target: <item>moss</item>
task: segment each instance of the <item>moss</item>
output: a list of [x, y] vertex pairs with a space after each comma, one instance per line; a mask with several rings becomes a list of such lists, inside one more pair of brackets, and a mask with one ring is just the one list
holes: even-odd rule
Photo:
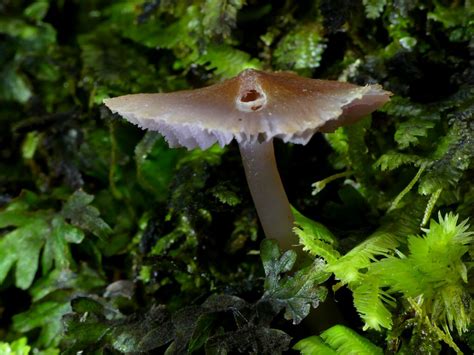
[[[275, 353], [289, 348], [290, 336], [300, 340], [308, 330], [302, 323], [293, 326], [274, 310], [299, 305], [298, 320], [306, 315], [307, 303], [293, 297], [298, 290], [310, 301], [319, 280], [316, 271], [303, 260], [292, 282], [291, 275], [269, 275], [256, 255], [262, 235], [247, 189], [237, 147], [199, 151], [170, 150], [158, 135], [143, 132], [115, 117], [101, 105], [102, 98], [140, 92], [162, 92], [205, 86], [252, 66], [268, 70], [294, 70], [309, 77], [346, 80], [359, 84], [378, 83], [395, 94], [389, 104], [358, 125], [314, 137], [306, 147], [276, 145], [277, 161], [293, 206], [308, 217], [298, 228], [316, 256], [331, 255], [332, 269], [340, 284], [330, 278], [324, 286], [340, 290], [334, 294], [346, 325], [360, 332], [362, 325], [357, 308], [366, 322], [370, 315], [364, 295], [373, 296], [384, 324], [372, 333], [363, 333], [374, 345], [392, 352], [445, 352], [447, 347], [468, 353], [472, 343], [465, 317], [471, 297], [464, 284], [472, 265], [469, 253], [452, 257], [467, 268], [452, 287], [439, 292], [452, 307], [447, 310], [434, 301], [421, 304], [403, 292], [387, 274], [375, 277], [377, 261], [407, 256], [404, 263], [412, 262], [414, 235], [428, 235], [420, 229], [439, 213], [461, 220], [474, 216], [472, 179], [474, 148], [472, 68], [468, 46], [474, 32], [468, 1], [415, 0], [345, 1], [132, 0], [108, 1], [11, 0], [0, 3], [0, 216], [17, 219], [0, 224], [0, 243], [8, 257], [0, 261], [0, 336], [10, 342], [2, 347], [58, 351], [92, 350], [91, 344], [127, 351], [127, 336], [145, 337], [140, 349], [148, 351], [251, 351]], [[118, 279], [134, 281], [131, 298], [103, 296], [107, 286], [116, 288]], [[149, 342], [154, 324], [163, 321], [172, 330]], [[357, 260], [357, 264], [337, 268], [337, 260]], [[91, 339], [81, 326], [81, 319], [93, 330]], [[318, 193], [312, 196], [311, 183], [320, 182]], [[58, 336], [65, 313], [66, 335]], [[318, 239], [322, 234], [331, 236], [332, 244]], [[273, 291], [280, 296], [263, 303]], [[418, 275], [408, 267], [408, 276]], [[466, 310], [456, 315], [453, 308]]]

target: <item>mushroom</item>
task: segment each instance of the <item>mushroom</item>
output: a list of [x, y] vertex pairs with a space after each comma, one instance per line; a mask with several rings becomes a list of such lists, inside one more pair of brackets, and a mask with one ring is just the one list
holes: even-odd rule
[[306, 144], [315, 132], [331, 132], [340, 126], [352, 123], [375, 110], [389, 100], [390, 93], [383, 90], [380, 85], [359, 86], [344, 82], [310, 79], [287, 72], [275, 73], [246, 69], [237, 76], [214, 85], [199, 89], [165, 93], [127, 95], [103, 100], [109, 108], [140, 127], [160, 132], [171, 147], [185, 147], [190, 150], [196, 148], [206, 149], [217, 142], [222, 148], [234, 139], [238, 142], [249, 188], [266, 237], [276, 239], [283, 249], [291, 249], [298, 241], [292, 230], [294, 221], [290, 206], [278, 172], [273, 149], [273, 138], [279, 138], [286, 142]]

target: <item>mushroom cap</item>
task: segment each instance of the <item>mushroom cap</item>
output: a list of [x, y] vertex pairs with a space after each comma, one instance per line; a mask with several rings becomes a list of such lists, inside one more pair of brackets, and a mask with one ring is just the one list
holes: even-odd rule
[[292, 143], [306, 144], [316, 131], [331, 132], [340, 126], [352, 123], [375, 110], [389, 100], [391, 93], [383, 90], [380, 85], [359, 86], [345, 82], [311, 79], [287, 72], [269, 73], [248, 68], [235, 77], [207, 87], [170, 93], [141, 94], [127, 95], [104, 100], [105, 104], [114, 112], [143, 128], [160, 132], [172, 147], [182, 146], [191, 149], [198, 147], [205, 149], [217, 142], [222, 146], [227, 145], [234, 138], [240, 143], [271, 140], [276, 137]]

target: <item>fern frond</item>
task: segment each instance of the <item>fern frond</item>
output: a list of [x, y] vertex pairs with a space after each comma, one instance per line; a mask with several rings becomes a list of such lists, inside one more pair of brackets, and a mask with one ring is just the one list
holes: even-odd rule
[[320, 223], [313, 221], [299, 213], [296, 209], [292, 208], [292, 212], [295, 218], [295, 227], [292, 229], [299, 238], [304, 250], [315, 256], [321, 257], [329, 264], [333, 264], [339, 259], [340, 255], [338, 251], [332, 246], [336, 244], [336, 239], [328, 229]]
[[304, 245], [303, 250], [308, 251], [311, 255], [318, 256], [322, 258], [330, 265], [336, 262], [340, 256], [339, 252], [333, 248], [329, 245], [319, 240], [313, 235], [305, 233], [305, 231], [294, 227], [293, 230], [298, 237], [300, 238], [300, 242]]
[[274, 58], [276, 66], [281, 69], [296, 69], [315, 68], [319, 67], [322, 55], [326, 47], [325, 40], [322, 33], [322, 26], [314, 22], [310, 22], [310, 23], [298, 25], [281, 39], [274, 52]]
[[394, 137], [400, 148], [403, 149], [407, 148], [412, 145], [416, 145], [421, 137], [427, 137], [429, 130], [435, 127], [435, 123], [434, 121], [419, 117], [411, 117], [411, 118], [399, 124], [395, 133]]
[[235, 24], [237, 12], [243, 5], [243, 1], [239, 0], [226, 1], [218, 0], [207, 0], [200, 5], [192, 5], [179, 10], [179, 19], [171, 23], [165, 23], [159, 19], [153, 19], [138, 25], [131, 24], [122, 29], [122, 35], [148, 47], [172, 49], [178, 59], [175, 63], [175, 67], [188, 68], [192, 65], [202, 65], [208, 70], [213, 70], [216, 75], [222, 77], [231, 77], [236, 75], [241, 71], [247, 68], [261, 68], [260, 60], [251, 57], [248, 53], [233, 48], [230, 44], [225, 42], [221, 43], [211, 42], [212, 37], [227, 38]]
[[202, 5], [201, 13], [203, 14], [202, 22], [204, 26], [205, 30], [204, 29], [205, 34], [211, 37], [222, 37], [226, 38], [230, 36], [232, 29], [236, 26], [237, 13], [242, 7], [246, 1], [240, 0], [206, 0]]
[[321, 338], [334, 349], [336, 350], [337, 354], [354, 354], [379, 355], [383, 354], [383, 350], [372, 343], [367, 339], [348, 327], [341, 325], [336, 325], [321, 333]]
[[390, 330], [392, 326], [392, 315], [386, 306], [395, 306], [394, 298], [384, 291], [380, 289], [378, 281], [370, 275], [364, 278], [360, 285], [352, 289], [354, 301], [354, 305], [361, 317], [365, 323], [364, 330], [369, 329], [374, 329], [380, 331], [382, 327]]
[[349, 149], [348, 138], [344, 127], [341, 127], [331, 133], [327, 133], [323, 135], [336, 154], [331, 154], [329, 158], [331, 162], [335, 169], [345, 169], [350, 165], [348, 155]]
[[363, 0], [363, 3], [365, 7], [365, 13], [366, 11], [367, 18], [372, 19], [378, 18], [381, 14], [386, 4], [387, 0]]
[[247, 68], [260, 68], [261, 64], [259, 60], [255, 58], [253, 58], [247, 53], [234, 48], [229, 45], [221, 44], [222, 45], [210, 44], [206, 49], [195, 61], [195, 64], [204, 65], [207, 70], [214, 70], [214, 74], [225, 77], [231, 77], [236, 75], [243, 70]]
[[[141, 1], [134, 3], [131, 1], [122, 1], [109, 6], [103, 11], [110, 19], [112, 24], [117, 26], [122, 36], [147, 47], [152, 48], [158, 48], [177, 49], [178, 57], [182, 57], [185, 53], [195, 50], [197, 46], [197, 39], [203, 36], [203, 30], [202, 21], [196, 21], [201, 15], [199, 6], [193, 5], [183, 7], [177, 4], [168, 8], [162, 4], [159, 8], [159, 15], [167, 14], [164, 16], [153, 16], [137, 23]], [[179, 49], [182, 53], [178, 53]]]
[[398, 253], [398, 257], [390, 257], [373, 264], [368, 272], [367, 277], [376, 279], [380, 287], [389, 287], [391, 291], [395, 290], [398, 291], [403, 288], [407, 296], [415, 296], [420, 294], [423, 290], [424, 284], [420, 274], [415, 270], [412, 269], [412, 265], [406, 262], [406, 256], [399, 252]]
[[337, 278], [347, 285], [359, 281], [360, 274], [361, 270], [367, 268], [372, 262], [377, 260], [381, 256], [388, 256], [390, 252], [394, 250], [399, 244], [397, 237], [393, 234], [382, 231], [375, 233], [367, 239], [355, 247], [336, 262], [328, 266], [328, 271], [333, 272]]
[[412, 102], [407, 98], [396, 95], [391, 98], [391, 100], [381, 108], [381, 111], [386, 112], [388, 115], [403, 118], [422, 115], [421, 114], [426, 111], [426, 107], [421, 104], [416, 103]]
[[472, 4], [468, 2], [462, 3], [455, 3], [451, 4], [447, 3], [445, 7], [443, 2], [435, 2], [435, 7], [433, 11], [429, 12], [427, 18], [434, 21], [441, 23], [446, 33], [449, 37], [450, 41], [457, 42], [468, 41], [472, 39], [474, 30], [472, 24], [472, 16], [466, 16], [466, 13], [472, 13]]
[[425, 163], [426, 159], [416, 155], [412, 154], [408, 154], [400, 153], [396, 151], [390, 151], [380, 156], [373, 166], [383, 171], [389, 171], [394, 170], [398, 168], [403, 165], [410, 165], [419, 166]]
[[338, 154], [343, 155], [347, 154], [349, 150], [348, 138], [346, 133], [343, 127], [340, 127], [333, 132], [324, 134], [324, 136], [328, 142], [331, 146]]
[[319, 336], [312, 336], [301, 340], [293, 346], [293, 350], [299, 350], [301, 355], [311, 355], [316, 354], [333, 355], [337, 355], [337, 352], [327, 345], [324, 342]]
[[337, 354], [344, 355], [354, 354], [365, 355], [379, 355], [383, 354], [383, 350], [379, 347], [375, 345], [367, 339], [348, 327], [341, 325], [336, 325], [321, 333], [321, 336], [312, 336], [301, 340], [292, 348], [295, 350], [299, 350], [302, 355], [322, 354], [327, 355]]

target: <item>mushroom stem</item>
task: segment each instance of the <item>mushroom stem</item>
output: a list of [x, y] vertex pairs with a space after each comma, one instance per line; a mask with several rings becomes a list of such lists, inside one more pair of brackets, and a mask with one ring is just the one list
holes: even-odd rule
[[265, 142], [243, 143], [239, 144], [240, 151], [246, 175], [247, 180], [256, 209], [266, 237], [277, 240], [281, 248], [285, 250], [291, 249], [299, 242], [292, 231], [294, 218], [291, 211], [289, 202], [279, 175], [274, 154], [273, 141]]

